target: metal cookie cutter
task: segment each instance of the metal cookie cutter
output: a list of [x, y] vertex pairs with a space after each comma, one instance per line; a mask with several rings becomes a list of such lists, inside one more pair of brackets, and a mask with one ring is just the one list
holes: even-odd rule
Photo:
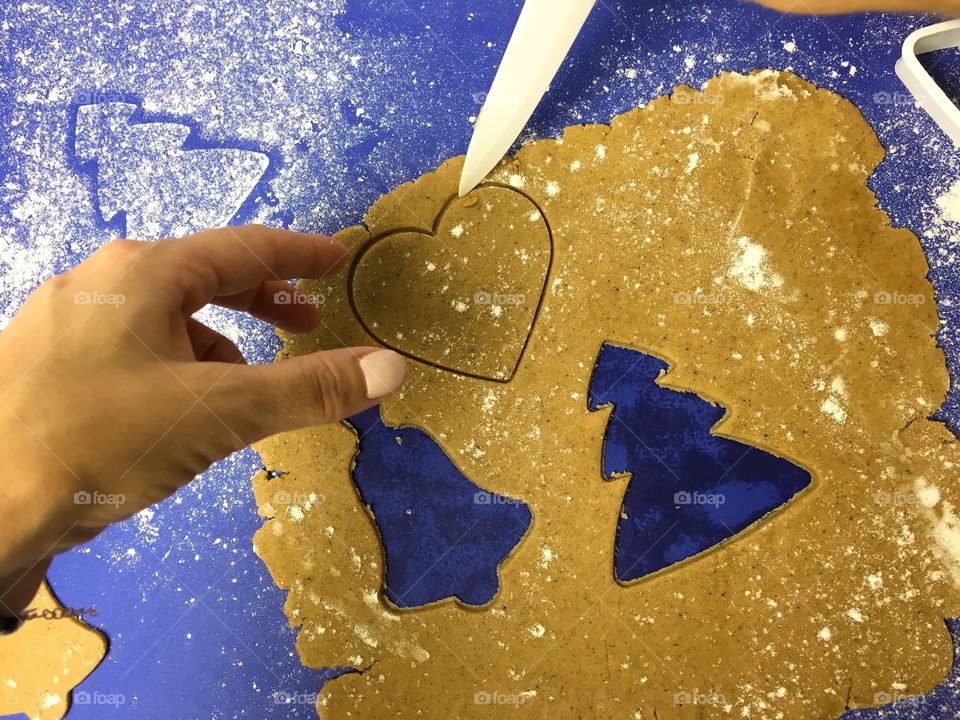
[[908, 36], [903, 45], [902, 57], [897, 61], [895, 68], [897, 74], [922, 108], [926, 110], [939, 126], [953, 141], [955, 145], [960, 146], [960, 110], [943, 91], [919, 61], [918, 56], [933, 51], [960, 46], [960, 20], [951, 20], [917, 30]]

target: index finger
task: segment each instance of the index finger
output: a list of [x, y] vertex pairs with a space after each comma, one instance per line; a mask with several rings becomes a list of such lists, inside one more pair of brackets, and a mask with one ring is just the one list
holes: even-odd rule
[[271, 280], [285, 280], [295, 278], [319, 278], [339, 270], [348, 253], [344, 245], [324, 235], [303, 233], [256, 225], [248, 225], [209, 230], [179, 239], [159, 241], [166, 244], [166, 253], [173, 262], [176, 286], [187, 310], [192, 313], [217, 297], [236, 295]]
[[867, 11], [924, 12], [955, 14], [960, 10], [960, 1], [956, 0], [806, 0], [802, 2], [795, 0], [758, 0], [762, 4], [782, 12], [794, 14], [837, 14], [854, 13]]

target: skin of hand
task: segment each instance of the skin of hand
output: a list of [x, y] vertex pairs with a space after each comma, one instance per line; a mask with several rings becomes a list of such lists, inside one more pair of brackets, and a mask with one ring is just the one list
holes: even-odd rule
[[284, 431], [336, 421], [374, 405], [402, 385], [406, 361], [395, 352], [372, 347], [334, 349], [266, 365], [247, 365], [235, 344], [191, 317], [208, 303], [244, 311], [290, 332], [309, 332], [322, 321], [318, 308], [286, 281], [291, 278], [317, 278], [338, 271], [346, 255], [345, 247], [329, 238], [256, 226], [212, 230], [179, 239], [148, 243], [122, 239], [105, 245], [80, 265], [39, 285], [0, 336], [0, 444], [7, 479], [0, 488], [0, 617], [18, 615], [34, 595], [52, 556], [85, 542], [107, 527], [165, 498], [215, 462], [257, 440]]
[[808, 14], [838, 14], [871, 11], [906, 12], [925, 12], [949, 15], [960, 15], [960, 0], [937, 0], [933, 2], [921, 0], [757, 0], [762, 4], [785, 13]]

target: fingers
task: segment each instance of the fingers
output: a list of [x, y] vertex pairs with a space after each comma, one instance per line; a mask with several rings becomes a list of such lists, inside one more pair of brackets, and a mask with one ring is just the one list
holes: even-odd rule
[[232, 341], [193, 318], [188, 318], [186, 326], [187, 333], [196, 360], [200, 361], [230, 363], [246, 363], [240, 351]]
[[283, 280], [272, 280], [238, 294], [215, 298], [212, 302], [221, 306], [245, 312], [287, 331], [300, 333], [312, 330], [320, 323], [320, 313], [314, 302], [308, 297]]
[[207, 402], [226, 421], [244, 443], [249, 443], [280, 432], [338, 421], [373, 406], [400, 387], [405, 376], [406, 366], [403, 357], [393, 351], [376, 348], [348, 348], [319, 352], [271, 364], [231, 368], [210, 391]]
[[952, 15], [960, 13], [960, 0], [756, 0], [762, 4], [782, 12], [800, 14], [838, 14], [868, 11], [921, 12], [934, 12]]
[[161, 241], [170, 267], [162, 270], [174, 272], [174, 286], [183, 300], [184, 310], [188, 315], [218, 297], [238, 296], [269, 281], [297, 278], [318, 278], [337, 271], [346, 257], [346, 249], [341, 243], [321, 235], [297, 233], [280, 229], [251, 225], [210, 230], [180, 239]]

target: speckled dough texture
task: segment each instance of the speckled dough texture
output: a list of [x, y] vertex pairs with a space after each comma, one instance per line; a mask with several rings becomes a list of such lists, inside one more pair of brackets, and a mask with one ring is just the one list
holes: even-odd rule
[[[383, 553], [375, 526], [350, 479], [358, 438], [343, 424], [310, 429], [271, 438], [257, 446], [267, 466], [287, 474], [253, 479], [264, 524], [253, 542], [278, 585], [290, 591], [285, 605], [305, 665], [362, 667], [325, 685], [317, 705], [323, 718], [491, 718], [508, 712], [527, 718], [831, 718], [853, 708], [928, 691], [947, 675], [952, 646], [942, 618], [959, 615], [957, 441], [942, 424], [927, 419], [942, 402], [949, 382], [943, 356], [933, 338], [939, 322], [921, 246], [908, 230], [893, 228], [866, 183], [884, 152], [854, 105], [789, 73], [762, 71], [746, 76], [723, 73], [698, 91], [685, 87], [603, 125], [569, 127], [561, 138], [536, 141], [496, 168], [489, 181], [513, 187], [541, 208], [552, 232], [553, 252], [541, 308], [516, 374], [509, 383], [469, 377], [413, 360], [403, 391], [383, 405], [385, 421], [426, 429], [472, 482], [530, 505], [533, 527], [500, 568], [501, 591], [479, 611], [451, 601], [401, 611], [382, 600]], [[657, 355], [671, 365], [660, 385], [696, 392], [729, 410], [713, 431], [784, 456], [813, 473], [813, 485], [759, 526], [691, 561], [626, 586], [616, 582], [613, 569], [615, 533], [627, 478], [603, 481], [600, 456], [609, 410], [587, 411], [587, 388], [598, 352], [606, 340]], [[539, 218], [483, 188], [477, 204], [452, 204], [462, 160], [456, 158], [376, 202], [361, 226], [338, 234], [354, 253], [387, 232], [438, 229], [437, 242], [407, 241], [393, 269], [407, 279], [396, 284], [360, 266], [353, 289], [368, 324], [416, 341], [423, 355], [457, 351], [461, 315], [501, 343], [480, 363], [503, 357], [509, 335], [489, 304], [476, 308], [477, 292], [527, 293], [537, 285], [525, 260], [514, 253], [469, 253], [465, 240], [482, 236], [484, 224], [513, 225], [523, 246], [538, 246]], [[351, 310], [347, 274], [302, 285], [324, 296], [325, 325], [310, 336], [285, 336], [285, 355], [374, 342]], [[425, 291], [471, 306], [424, 339], [422, 320], [406, 301], [414, 277]], [[323, 503], [278, 504], [278, 490], [291, 499], [322, 492]]]
[[[70, 705], [70, 694], [99, 664], [107, 652], [107, 644], [103, 635], [78, 619], [70, 617], [58, 617], [49, 619], [40, 618], [27, 620], [20, 629], [8, 636], [0, 636], [0, 715], [16, 715], [25, 714], [32, 720], [59, 720], [65, 716]], [[63, 608], [45, 582], [28, 606], [30, 610], [63, 613]]]

